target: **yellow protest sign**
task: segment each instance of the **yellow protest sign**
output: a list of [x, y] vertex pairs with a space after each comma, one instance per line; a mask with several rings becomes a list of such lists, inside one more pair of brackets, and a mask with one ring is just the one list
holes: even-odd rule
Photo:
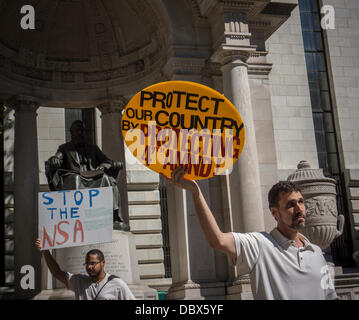
[[139, 92], [130, 100], [123, 113], [121, 127], [125, 143], [134, 156], [142, 163], [149, 168], [170, 177], [172, 171], [179, 166], [188, 167], [186, 178], [197, 180], [208, 178], [224, 173], [226, 169], [231, 168], [241, 153], [245, 142], [245, 131], [243, 122], [238, 112], [231, 102], [220, 93], [208, 87], [197, 83], [182, 81], [169, 81], [156, 84], [146, 88]]

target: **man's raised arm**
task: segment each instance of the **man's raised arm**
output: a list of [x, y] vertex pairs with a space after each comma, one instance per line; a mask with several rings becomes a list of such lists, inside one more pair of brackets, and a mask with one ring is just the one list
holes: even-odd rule
[[[67, 286], [67, 279], [66, 272], [62, 271], [57, 263], [54, 259], [49, 251], [50, 250], [43, 250], [42, 252], [48, 267], [50, 271], [55, 278], [63, 283]], [[36, 238], [35, 245], [39, 251], [42, 247], [40, 238]]]
[[178, 167], [172, 173], [170, 179], [162, 175], [165, 179], [175, 185], [175, 186], [183, 188], [191, 193], [194, 201], [197, 217], [206, 238], [211, 247], [228, 255], [232, 258], [236, 258], [237, 256], [235, 242], [233, 235], [230, 233], [224, 233], [220, 230], [211, 210], [210, 210], [198, 185], [195, 181], [185, 179], [186, 169]]

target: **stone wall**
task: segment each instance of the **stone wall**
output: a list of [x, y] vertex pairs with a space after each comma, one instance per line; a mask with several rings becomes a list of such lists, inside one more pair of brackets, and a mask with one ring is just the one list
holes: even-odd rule
[[335, 30], [327, 30], [328, 45], [332, 76], [334, 86], [332, 90], [335, 94], [335, 98], [334, 102], [338, 111], [340, 131], [346, 169], [359, 169], [359, 63], [359, 2], [356, 0], [323, 0], [323, 5], [332, 5], [335, 10]]
[[273, 120], [269, 82], [267, 79], [250, 79], [250, 84], [252, 104], [256, 138], [257, 142], [258, 157], [261, 183], [263, 209], [265, 228], [266, 231], [270, 231], [275, 225], [275, 221], [268, 208], [267, 194], [272, 185], [278, 181], [277, 166], [277, 158], [275, 140], [273, 128]]
[[[289, 19], [267, 40], [266, 45], [269, 52], [268, 56], [268, 62], [273, 64], [273, 68], [269, 76], [275, 141], [279, 173], [281, 179], [283, 179], [296, 168], [296, 165], [302, 160], [307, 160], [310, 164], [312, 168], [318, 168], [318, 163], [311, 106], [303, 44], [300, 18], [298, 5], [293, 11]], [[297, 1], [289, 1], [293, 3]]]

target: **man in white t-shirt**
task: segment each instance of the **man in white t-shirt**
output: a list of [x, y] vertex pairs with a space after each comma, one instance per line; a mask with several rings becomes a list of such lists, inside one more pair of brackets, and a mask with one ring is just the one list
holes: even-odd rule
[[[118, 277], [106, 273], [104, 269], [105, 261], [103, 253], [100, 250], [94, 249], [89, 251], [86, 255], [84, 266], [88, 275], [82, 274], [74, 274], [61, 270], [59, 266], [48, 250], [42, 251], [45, 260], [50, 271], [56, 279], [65, 284], [67, 288], [75, 292], [75, 298], [78, 300], [135, 300], [135, 298], [131, 291], [125, 282]], [[37, 238], [35, 244], [35, 245], [39, 250], [42, 248], [41, 239]]]
[[198, 185], [195, 181], [185, 179], [186, 170], [179, 167], [173, 171], [171, 179], [163, 177], [177, 186], [186, 189], [192, 194], [198, 219], [205, 236], [211, 247], [230, 256], [233, 263], [237, 265], [240, 274], [250, 274], [252, 290], [255, 299], [282, 300], [295, 300], [304, 299], [313, 300], [336, 299], [337, 297], [327, 264], [319, 247], [313, 244], [298, 231], [305, 226], [306, 211], [303, 197], [299, 189], [291, 182], [283, 181], [274, 185], [268, 194], [269, 208], [278, 225], [269, 233], [262, 232], [240, 233], [223, 233], [220, 229], [202, 194]]

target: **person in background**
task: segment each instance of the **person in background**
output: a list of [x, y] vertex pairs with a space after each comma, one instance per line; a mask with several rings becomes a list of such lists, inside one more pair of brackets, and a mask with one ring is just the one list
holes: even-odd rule
[[[61, 270], [58, 264], [52, 256], [49, 250], [43, 250], [42, 253], [48, 267], [53, 276], [58, 280], [66, 285], [67, 288], [75, 292], [75, 298], [78, 300], [135, 300], [135, 298], [131, 291], [125, 282], [118, 277], [106, 273], [104, 269], [105, 263], [105, 259], [103, 254], [99, 249], [94, 249], [87, 252], [84, 265], [86, 269], [87, 275], [83, 274], [74, 274]], [[35, 242], [35, 245], [38, 250], [42, 250], [41, 239], [37, 238]]]

